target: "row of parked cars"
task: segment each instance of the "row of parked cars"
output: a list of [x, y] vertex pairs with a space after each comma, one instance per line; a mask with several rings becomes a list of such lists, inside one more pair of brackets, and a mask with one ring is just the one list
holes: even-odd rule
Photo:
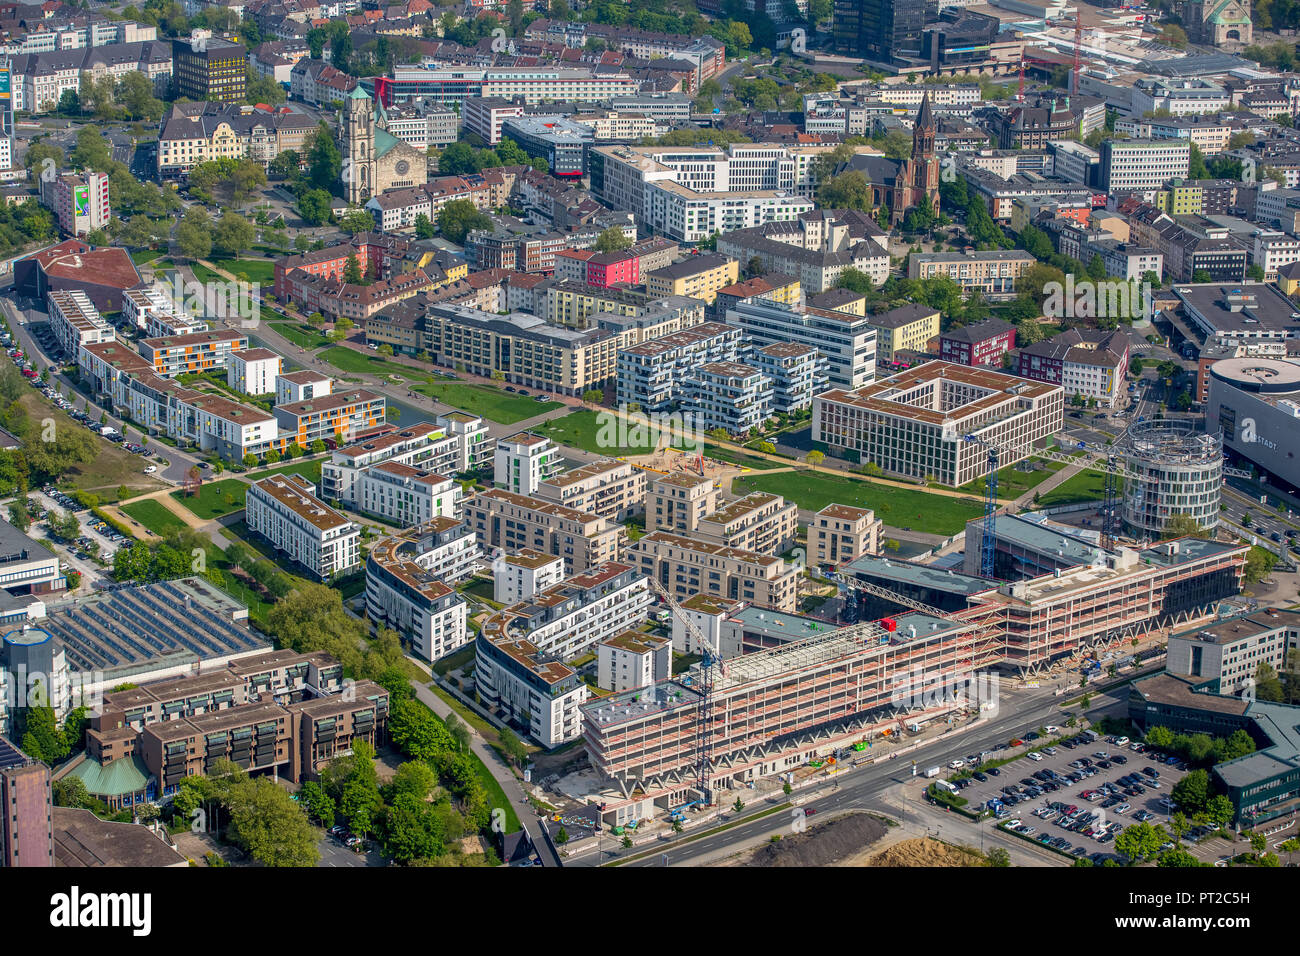
[[370, 843], [363, 838], [350, 833], [347, 828], [337, 824], [329, 829], [330, 836], [345, 846], [357, 852], [364, 852], [370, 848]]

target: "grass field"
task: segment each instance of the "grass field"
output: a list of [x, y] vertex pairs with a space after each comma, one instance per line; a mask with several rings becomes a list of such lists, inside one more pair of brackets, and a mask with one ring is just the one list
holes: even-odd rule
[[[1020, 471], [1013, 465], [998, 469], [998, 497], [1004, 499], [1015, 498], [1027, 491], [1031, 490], [1064, 467], [1064, 463], [1051, 461], [1041, 463], [1046, 467], [1029, 472]], [[981, 478], [962, 486], [958, 490], [964, 493], [981, 496], [985, 493], [986, 483], [985, 479]]]
[[130, 253], [130, 257], [133, 263], [137, 266], [151, 262], [165, 255], [167, 250], [140, 250]]
[[277, 474], [298, 474], [304, 476], [314, 483], [319, 483], [321, 475], [321, 467], [323, 459], [315, 460], [302, 460], [251, 473], [247, 477], [251, 480], [257, 480]]
[[[74, 488], [99, 494], [105, 500], [116, 497], [116, 489], [124, 484], [133, 496], [164, 487], [163, 483], [143, 473], [147, 462], [116, 444], [97, 438], [98, 451], [93, 461], [76, 465], [60, 476], [57, 483], [60, 488]], [[83, 428], [63, 411], [54, 407], [45, 397], [34, 389], [29, 389], [18, 399], [34, 429], [46, 418], [54, 419], [56, 429], [76, 429]], [[78, 406], [83, 405], [82, 396], [74, 394]], [[157, 443], [151, 443], [150, 447], [157, 448]]]
[[520, 397], [489, 386], [467, 384], [458, 382], [419, 382], [411, 385], [411, 389], [433, 399], [501, 424], [512, 424], [560, 407], [563, 403], [553, 402], [538, 402], [532, 397]]
[[121, 510], [153, 533], [164, 537], [172, 531], [184, 529], [186, 524], [165, 506], [154, 500], [143, 500], [121, 506]]
[[784, 467], [781, 462], [750, 456], [738, 451], [707, 443], [703, 451], [704, 457], [734, 464], [740, 467], [761, 470]]
[[[1086, 470], [1064, 481], [1062, 484], [1041, 496], [1038, 505], [1043, 508], [1093, 501], [1103, 501], [1105, 497], [1105, 476], [1103, 472]], [[1118, 490], [1122, 495], [1123, 483], [1121, 479]]]
[[270, 328], [298, 346], [313, 350], [329, 344], [328, 338], [310, 325], [288, 321], [268, 322]]
[[579, 410], [550, 421], [534, 430], [549, 437], [557, 443], [599, 454], [618, 455], [642, 455], [651, 453], [655, 447], [659, 431], [653, 428], [630, 426], [620, 429], [608, 425], [610, 439], [622, 438], [632, 444], [604, 444], [600, 443], [602, 417], [594, 410]]
[[[197, 496], [191, 497], [184, 491], [173, 492], [172, 497], [197, 516], [206, 520], [211, 520], [238, 511], [244, 507], [247, 484], [239, 479], [224, 479], [204, 483]], [[231, 502], [226, 500], [227, 495], [231, 497]]]
[[[241, 273], [248, 277], [248, 281], [269, 285], [276, 280], [276, 264], [268, 259], [213, 259], [211, 263], [219, 269], [224, 269], [234, 277]], [[195, 264], [195, 277], [199, 274], [199, 269], [205, 268]]]
[[321, 353], [320, 357], [344, 372], [370, 374], [382, 376], [397, 375], [409, 380], [414, 380], [426, 378], [419, 369], [407, 367], [394, 362], [387, 361], [383, 357], [366, 355], [345, 346], [334, 346]]
[[817, 511], [832, 503], [871, 508], [886, 525], [927, 533], [950, 535], [963, 530], [967, 520], [982, 515], [982, 504], [977, 500], [970, 501], [929, 493], [923, 490], [912, 490], [820, 473], [794, 471], [735, 478], [732, 483], [733, 493], [740, 495], [756, 491], [779, 494], [805, 509]]

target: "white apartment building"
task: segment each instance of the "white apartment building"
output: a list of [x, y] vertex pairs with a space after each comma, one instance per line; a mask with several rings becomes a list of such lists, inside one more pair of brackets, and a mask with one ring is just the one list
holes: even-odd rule
[[366, 611], [373, 628], [388, 627], [396, 631], [417, 657], [433, 662], [468, 644], [467, 602], [449, 586], [470, 575], [480, 555], [474, 534], [461, 522], [448, 518], [438, 518], [376, 543], [366, 561]]
[[702, 192], [672, 181], [648, 184], [645, 191], [644, 216], [640, 221], [644, 227], [681, 242], [694, 243], [706, 240], [715, 233], [759, 227], [768, 223], [793, 221], [800, 215], [815, 208], [814, 201], [791, 192], [777, 191], [734, 192]]
[[647, 687], [658, 681], [668, 679], [671, 675], [672, 640], [668, 637], [632, 631], [626, 631], [601, 641], [597, 646], [597, 682], [600, 687], [618, 692]]
[[494, 600], [504, 605], [508, 605], [531, 599], [535, 595], [560, 583], [565, 578], [563, 558], [528, 549], [517, 552], [500, 555], [492, 561], [492, 573], [494, 585]]
[[875, 381], [877, 333], [867, 317], [849, 313], [807, 307], [801, 309], [765, 299], [738, 303], [726, 313], [727, 324], [739, 327], [755, 347], [785, 343], [797, 343], [814, 347], [826, 358], [825, 372], [831, 387], [861, 388]]
[[115, 335], [113, 327], [103, 318], [90, 298], [81, 290], [52, 290], [47, 293], [47, 303], [50, 327], [56, 340], [68, 356], [78, 357], [81, 346], [114, 341]]
[[627, 462], [614, 459], [602, 459], [570, 470], [540, 483], [536, 493], [537, 498], [620, 522], [643, 511], [646, 491], [646, 472]]
[[475, 682], [477, 692], [487, 705], [499, 707], [529, 727], [529, 734], [544, 746], [553, 747], [580, 736], [580, 720], [576, 709], [588, 694], [573, 668], [561, 662], [608, 638], [641, 625], [652, 602], [648, 580], [631, 565], [611, 562], [569, 578], [526, 601], [509, 606], [486, 620], [476, 644]]
[[1251, 260], [1252, 264], [1259, 265], [1264, 271], [1264, 281], [1271, 282], [1278, 281], [1278, 269], [1300, 260], [1300, 239], [1289, 234], [1269, 232], [1255, 235]]
[[701, 365], [688, 371], [684, 379], [681, 407], [684, 416], [697, 432], [708, 432], [720, 428], [732, 435], [742, 435], [762, 425], [771, 414], [773, 388], [770, 380], [751, 365], [735, 362], [720, 362]]
[[424, 524], [436, 517], [458, 518], [459, 504], [463, 494], [460, 484], [453, 479], [390, 460], [362, 470], [355, 485], [355, 498], [358, 510], [366, 514], [377, 516], [407, 527]]
[[1111, 194], [1122, 191], [1158, 188], [1174, 178], [1187, 178], [1190, 159], [1190, 142], [1185, 140], [1104, 140], [1100, 148], [1100, 188]]
[[227, 384], [240, 393], [250, 395], [271, 395], [275, 390], [275, 383], [282, 367], [282, 357], [276, 353], [264, 347], [231, 352], [227, 362]]
[[657, 580], [663, 588], [680, 601], [698, 594], [751, 603], [767, 608], [794, 613], [797, 601], [797, 585], [800, 569], [776, 557], [724, 546], [663, 531], [653, 531], [634, 542], [629, 553], [629, 560], [639, 565], [642, 573]]
[[[183, 302], [177, 303], [175, 290], [158, 283], [148, 288], [123, 290], [123, 316], [126, 321], [150, 338], [189, 334], [207, 330], [207, 324], [189, 313]], [[179, 293], [184, 296], [183, 288]]]
[[343, 515], [335, 511], [315, 496], [316, 486], [299, 474], [273, 475], [250, 485], [246, 498], [246, 520], [248, 527], [268, 540], [274, 548], [325, 582], [359, 565], [360, 529]]
[[465, 130], [476, 134], [493, 147], [501, 142], [502, 127], [506, 119], [523, 116], [524, 105], [497, 98], [467, 97], [461, 105], [462, 121]]
[[[329, 461], [322, 464], [321, 493], [326, 500], [338, 502], [344, 507], [360, 508], [363, 496], [358, 483], [369, 469], [388, 463], [409, 467], [423, 474], [453, 475], [472, 470], [469, 466], [480, 445], [491, 445], [481, 419], [453, 412], [453, 416], [440, 416], [435, 423], [423, 422], [377, 435], [335, 450]], [[456, 430], [456, 426], [463, 423], [445, 421], [456, 416], [469, 420], [477, 426], [471, 430]]]
[[560, 557], [564, 560], [566, 573], [575, 573], [620, 558], [627, 542], [627, 529], [598, 515], [578, 511], [533, 497], [524, 496], [493, 488], [466, 499], [464, 506], [465, 520], [476, 532], [485, 551], [496, 549], [513, 552], [529, 549]]
[[278, 375], [275, 381], [276, 405], [289, 404], [331, 395], [333, 380], [328, 376], [306, 370]]
[[742, 330], [732, 325], [711, 321], [617, 350], [617, 404], [624, 405], [639, 403], [643, 411], [659, 411], [680, 400], [685, 373], [695, 366], [711, 362], [735, 361], [742, 346]]
[[498, 440], [494, 454], [494, 482], [497, 487], [516, 494], [531, 496], [535, 495], [540, 484], [555, 475], [562, 467], [562, 457], [549, 438], [530, 433], [521, 433], [509, 438]]
[[109, 180], [107, 174], [98, 172], [89, 172], [84, 175], [64, 174], [52, 179], [40, 179], [41, 202], [54, 212], [60, 230], [70, 236], [81, 237], [93, 230], [106, 228], [111, 216], [109, 193]]

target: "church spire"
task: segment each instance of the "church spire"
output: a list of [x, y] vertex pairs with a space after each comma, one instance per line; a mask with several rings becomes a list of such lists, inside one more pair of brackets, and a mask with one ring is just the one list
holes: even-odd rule
[[934, 130], [934, 123], [928, 91], [924, 91], [916, 123], [917, 129]]

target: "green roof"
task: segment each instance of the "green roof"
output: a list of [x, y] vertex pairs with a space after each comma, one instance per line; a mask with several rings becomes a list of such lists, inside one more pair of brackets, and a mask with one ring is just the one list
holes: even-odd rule
[[359, 84], [354, 89], [347, 94], [347, 99], [370, 99], [369, 95]]
[[376, 128], [374, 132], [374, 152], [375, 158], [381, 158], [398, 145], [401, 141], [385, 130]]
[[105, 766], [89, 757], [70, 771], [70, 775], [76, 776], [82, 780], [90, 794], [94, 796], [120, 796], [146, 790], [151, 775], [143, 761], [137, 756], [115, 760]]

